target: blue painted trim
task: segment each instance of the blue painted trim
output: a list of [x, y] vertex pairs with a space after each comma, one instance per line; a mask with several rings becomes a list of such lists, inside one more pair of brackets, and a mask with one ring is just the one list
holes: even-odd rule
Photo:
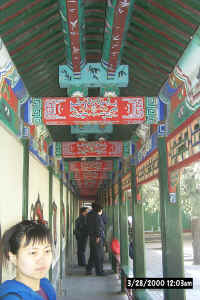
[[48, 161], [46, 161], [42, 158], [39, 156], [38, 152], [34, 149], [33, 148], [31, 144], [31, 140], [29, 146], [29, 151], [33, 153], [39, 160], [43, 165], [48, 166], [49, 166], [49, 158]]
[[159, 101], [158, 106], [158, 114], [159, 112], [158, 119], [159, 121], [163, 121], [164, 119], [165, 108], [165, 104], [158, 98]]
[[127, 87], [128, 85], [129, 72], [128, 71], [128, 65], [120, 65], [117, 69], [112, 79], [107, 78], [108, 74], [106, 70], [102, 67], [101, 63], [87, 63], [86, 65], [80, 73], [80, 79], [76, 78], [77, 77], [75, 76], [79, 74], [74, 74], [72, 70], [66, 65], [60, 65], [59, 68], [59, 84], [61, 88], [69, 88], [76, 87], [80, 88], [80, 86], [87, 87], [93, 87], [91, 88], [98, 87]]

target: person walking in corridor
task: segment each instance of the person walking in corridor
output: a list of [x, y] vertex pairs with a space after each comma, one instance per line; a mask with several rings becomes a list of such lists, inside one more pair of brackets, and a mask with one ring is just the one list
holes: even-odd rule
[[75, 233], [74, 231], [77, 241], [77, 249], [78, 265], [81, 266], [85, 266], [86, 264], [85, 253], [88, 237], [87, 224], [86, 217], [87, 219], [88, 209], [87, 207], [83, 207], [81, 208], [80, 209], [80, 215], [75, 221]]
[[5, 281], [5, 282], [0, 285], [0, 298], [4, 300], [41, 300], [41, 296], [45, 300], [56, 300], [56, 293], [50, 281], [45, 277], [49, 271], [52, 261], [52, 239], [50, 229], [44, 224], [33, 221], [25, 220], [13, 226], [5, 232], [1, 240], [0, 246], [1, 261], [5, 267], [9, 261], [16, 267], [16, 275], [15, 279]]
[[96, 273], [97, 276], [101, 276], [105, 275], [103, 268], [104, 251], [103, 247], [104, 239], [103, 241], [104, 231], [104, 226], [101, 218], [102, 208], [99, 204], [95, 203], [93, 203], [92, 207], [92, 211], [88, 214], [87, 219], [87, 223], [90, 242], [90, 255], [86, 269], [86, 274], [88, 275], [92, 274], [92, 269], [94, 265]]

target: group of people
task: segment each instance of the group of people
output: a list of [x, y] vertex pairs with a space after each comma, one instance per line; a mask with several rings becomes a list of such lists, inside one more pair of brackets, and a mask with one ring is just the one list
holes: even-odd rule
[[[86, 275], [91, 275], [94, 266], [97, 277], [106, 275], [103, 269], [104, 254], [105, 232], [105, 226], [107, 222], [107, 218], [103, 213], [103, 207], [98, 203], [92, 203], [92, 208], [88, 213], [88, 208], [84, 207], [80, 208], [80, 216], [76, 219], [75, 224], [75, 230], [74, 232], [76, 236], [77, 242], [77, 246], [78, 266], [86, 266]], [[89, 241], [90, 253], [88, 263], [86, 263], [85, 252], [88, 238], [89, 236]]]

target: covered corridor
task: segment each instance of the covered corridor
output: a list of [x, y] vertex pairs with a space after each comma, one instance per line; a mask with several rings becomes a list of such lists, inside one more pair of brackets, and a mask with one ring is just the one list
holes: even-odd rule
[[[126, 298], [139, 300], [150, 299], [178, 300], [199, 299], [198, 269], [200, 264], [200, 194], [199, 166], [194, 168], [200, 161], [200, 2], [195, 0], [147, 0], [0, 0], [0, 192], [0, 236], [11, 225], [23, 219], [38, 220], [48, 225], [53, 235], [54, 258], [49, 277], [59, 296], [74, 300], [84, 292], [88, 300], [96, 291], [100, 300], [102, 296], [120, 300]], [[101, 204], [108, 219], [106, 230], [108, 268], [120, 274], [120, 281], [113, 272], [104, 278], [85, 277], [76, 266], [76, 242], [74, 234], [75, 222], [81, 207], [88, 206], [95, 202]], [[136, 290], [132, 295], [126, 288], [126, 278], [130, 275], [136, 278], [158, 277], [183, 279], [191, 274], [195, 288], [191, 291], [184, 289], [166, 289], [162, 291]], [[0, 266], [0, 281], [13, 278], [15, 273], [11, 264], [6, 269]], [[117, 256], [111, 254], [110, 247], [113, 239], [118, 240], [121, 248]], [[188, 253], [191, 260], [187, 261], [184, 250], [187, 242], [185, 232], [190, 234]], [[147, 241], [146, 234], [159, 235], [158, 241]], [[129, 258], [129, 243], [133, 242], [133, 262]], [[132, 227], [129, 233], [129, 220], [131, 216]]]

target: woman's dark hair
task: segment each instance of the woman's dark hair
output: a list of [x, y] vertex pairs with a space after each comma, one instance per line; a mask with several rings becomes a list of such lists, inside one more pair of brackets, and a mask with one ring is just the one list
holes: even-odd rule
[[6, 263], [9, 259], [9, 252], [16, 255], [21, 245], [21, 242], [25, 236], [25, 242], [24, 246], [28, 246], [30, 242], [43, 242], [48, 241], [52, 246], [52, 241], [51, 232], [49, 228], [44, 224], [38, 221], [30, 220], [23, 220], [10, 228], [6, 231], [4, 233], [0, 242], [0, 254], [1, 262], [5, 265], [7, 264]]

